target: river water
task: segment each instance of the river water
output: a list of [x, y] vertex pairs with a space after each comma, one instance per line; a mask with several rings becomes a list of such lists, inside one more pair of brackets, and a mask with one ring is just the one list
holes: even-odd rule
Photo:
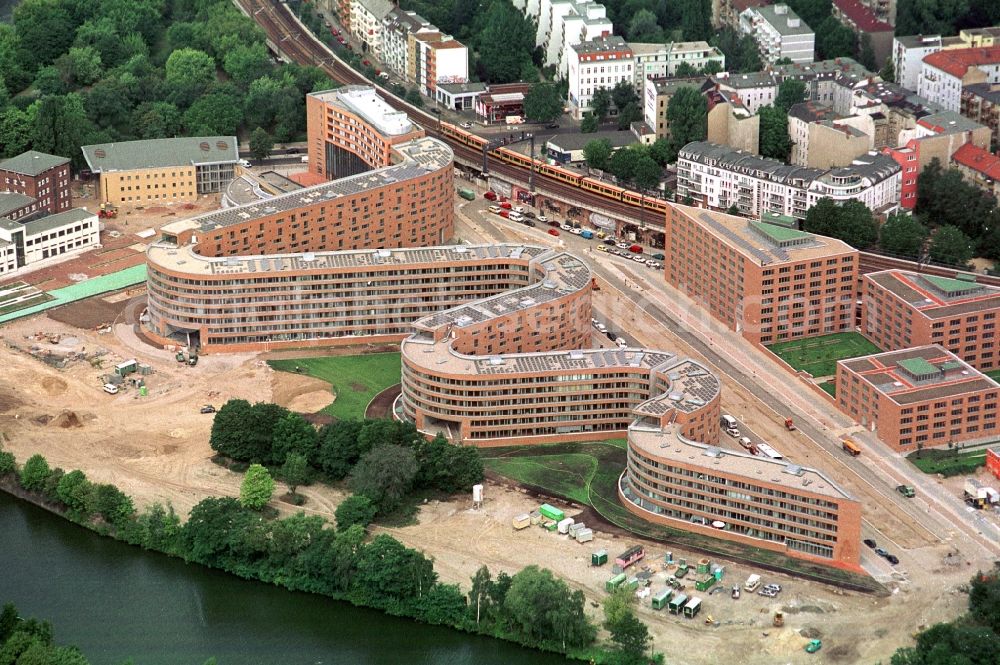
[[544, 665], [569, 662], [564, 659], [493, 640], [395, 618], [314, 595], [289, 592], [273, 586], [252, 582], [103, 538], [0, 491], [0, 602], [15, 602], [21, 614], [51, 620], [58, 643], [78, 645], [94, 665], [119, 665], [131, 657], [137, 665], [201, 665], [212, 656], [222, 665]]

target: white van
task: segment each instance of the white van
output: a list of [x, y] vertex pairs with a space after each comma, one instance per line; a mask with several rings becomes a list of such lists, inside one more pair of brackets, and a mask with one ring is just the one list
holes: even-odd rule
[[722, 414], [720, 420], [720, 424], [723, 428], [728, 429], [734, 429], [738, 428], [738, 422], [733, 416], [726, 414]]
[[119, 391], [118, 387], [109, 383], [103, 385], [103, 389], [106, 393], [114, 395], [118, 393]]

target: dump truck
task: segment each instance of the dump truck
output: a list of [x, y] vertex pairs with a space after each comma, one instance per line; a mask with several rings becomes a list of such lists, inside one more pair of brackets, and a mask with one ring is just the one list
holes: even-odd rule
[[522, 514], [517, 516], [512, 519], [512, 525], [515, 530], [520, 530], [529, 527], [531, 524], [531, 518], [529, 514]]
[[652, 610], [661, 610], [668, 605], [669, 600], [673, 593], [673, 589], [663, 589], [652, 596], [651, 603]]
[[473, 191], [468, 189], [463, 188], [458, 190], [458, 195], [465, 200], [472, 201], [476, 199], [476, 195]]

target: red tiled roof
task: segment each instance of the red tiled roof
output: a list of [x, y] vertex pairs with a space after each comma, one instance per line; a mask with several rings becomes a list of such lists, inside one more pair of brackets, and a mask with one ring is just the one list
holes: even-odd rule
[[963, 78], [969, 67], [986, 64], [1000, 63], [1000, 47], [992, 47], [988, 48], [973, 48], [945, 50], [925, 56], [923, 62], [939, 69], [957, 78]]
[[993, 180], [1000, 180], [1000, 157], [970, 143], [966, 143], [955, 152], [951, 158], [954, 162], [976, 171]]
[[880, 32], [893, 31], [893, 27], [887, 23], [877, 19], [871, 9], [863, 5], [857, 0], [834, 0], [834, 4], [840, 11], [845, 16], [854, 23], [858, 30], [864, 32]]

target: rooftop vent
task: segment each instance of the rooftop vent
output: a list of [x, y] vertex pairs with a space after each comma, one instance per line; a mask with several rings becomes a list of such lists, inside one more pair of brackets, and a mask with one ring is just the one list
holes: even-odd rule
[[228, 149], [228, 144], [224, 141], [220, 141], [216, 142], [216, 148], [219, 150], [224, 151]]
[[785, 467], [784, 472], [791, 475], [800, 476], [804, 475], [804, 471], [801, 466], [792, 464], [790, 464]]
[[103, 148], [99, 148], [94, 151], [94, 153], [95, 157], [100, 158], [102, 159], [106, 157], [106, 152]]
[[302, 261], [310, 262], [315, 260], [315, 254], [311, 252], [307, 252], [302, 255], [301, 258]]
[[199, 146], [201, 150], [206, 152], [210, 150], [210, 144], [207, 142], [202, 141], [199, 145]]
[[573, 360], [582, 360], [584, 357], [583, 351], [575, 350], [570, 352], [569, 357]]

